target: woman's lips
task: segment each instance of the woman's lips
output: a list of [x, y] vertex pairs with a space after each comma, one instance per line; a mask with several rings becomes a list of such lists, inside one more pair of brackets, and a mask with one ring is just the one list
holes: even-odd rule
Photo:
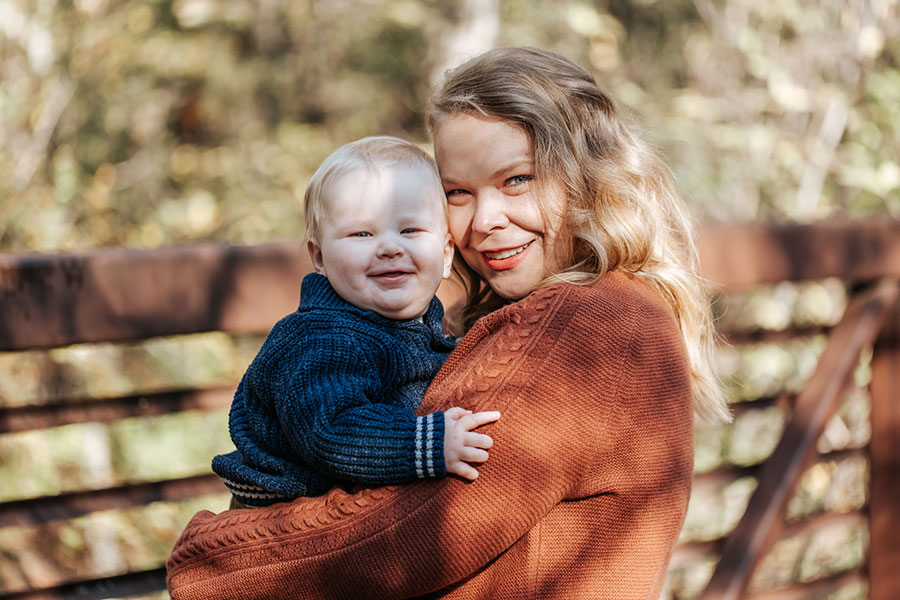
[[482, 251], [481, 254], [487, 266], [493, 270], [497, 271], [508, 270], [514, 268], [524, 260], [534, 240], [520, 246], [492, 251]]

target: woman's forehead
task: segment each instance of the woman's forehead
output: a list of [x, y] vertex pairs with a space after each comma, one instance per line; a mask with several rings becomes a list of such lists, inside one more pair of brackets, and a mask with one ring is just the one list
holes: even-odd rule
[[533, 159], [532, 144], [522, 127], [512, 122], [496, 119], [491, 119], [465, 114], [448, 117], [435, 132], [435, 154], [444, 183], [470, 176], [473, 172], [487, 176], [499, 175], [509, 168], [531, 165]]

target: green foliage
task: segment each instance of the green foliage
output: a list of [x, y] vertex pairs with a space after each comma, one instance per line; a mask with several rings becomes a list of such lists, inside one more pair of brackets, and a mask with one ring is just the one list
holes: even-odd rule
[[[22, 0], [4, 3], [7, 17], [0, 40], [2, 145], [0, 156], [0, 251], [48, 250], [102, 245], [155, 246], [182, 241], [212, 239], [243, 243], [298, 237], [303, 227], [299, 203], [306, 180], [322, 158], [340, 143], [372, 133], [393, 133], [427, 145], [424, 112], [430, 88], [450, 58], [445, 42], [462, 34], [466, 53], [491, 44], [530, 44], [554, 48], [590, 67], [666, 156], [697, 217], [709, 219], [812, 219], [832, 215], [900, 215], [900, 113], [900, 35], [896, 3], [739, 2], [628, 0], [503, 1], [467, 4], [459, 1], [323, 1], [255, 3], [232, 0], [178, 0], [171, 2], [81, 0], [71, 3], [42, 3], [37, 11]], [[499, 22], [499, 29], [479, 28], [485, 22]]]

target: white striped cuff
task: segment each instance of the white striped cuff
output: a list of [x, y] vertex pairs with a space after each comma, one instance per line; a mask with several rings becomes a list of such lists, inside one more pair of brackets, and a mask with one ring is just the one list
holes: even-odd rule
[[426, 470], [429, 477], [435, 477], [433, 452], [434, 448], [434, 421], [436, 412], [428, 415], [417, 417], [416, 422], [415, 455], [415, 462], [416, 474], [420, 479], [426, 477]]

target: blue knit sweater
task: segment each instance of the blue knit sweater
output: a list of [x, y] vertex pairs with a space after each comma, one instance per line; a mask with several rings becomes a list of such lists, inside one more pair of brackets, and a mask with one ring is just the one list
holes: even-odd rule
[[230, 410], [229, 429], [237, 451], [215, 457], [211, 466], [240, 503], [259, 506], [323, 493], [332, 487], [346, 483], [393, 484], [446, 475], [443, 454], [444, 417], [441, 411], [418, 417], [414, 415], [430, 382], [456, 344], [442, 332], [443, 307], [435, 297], [422, 320], [393, 320], [349, 304], [338, 296], [324, 276], [312, 273], [303, 279], [299, 310], [277, 322], [239, 384]]

